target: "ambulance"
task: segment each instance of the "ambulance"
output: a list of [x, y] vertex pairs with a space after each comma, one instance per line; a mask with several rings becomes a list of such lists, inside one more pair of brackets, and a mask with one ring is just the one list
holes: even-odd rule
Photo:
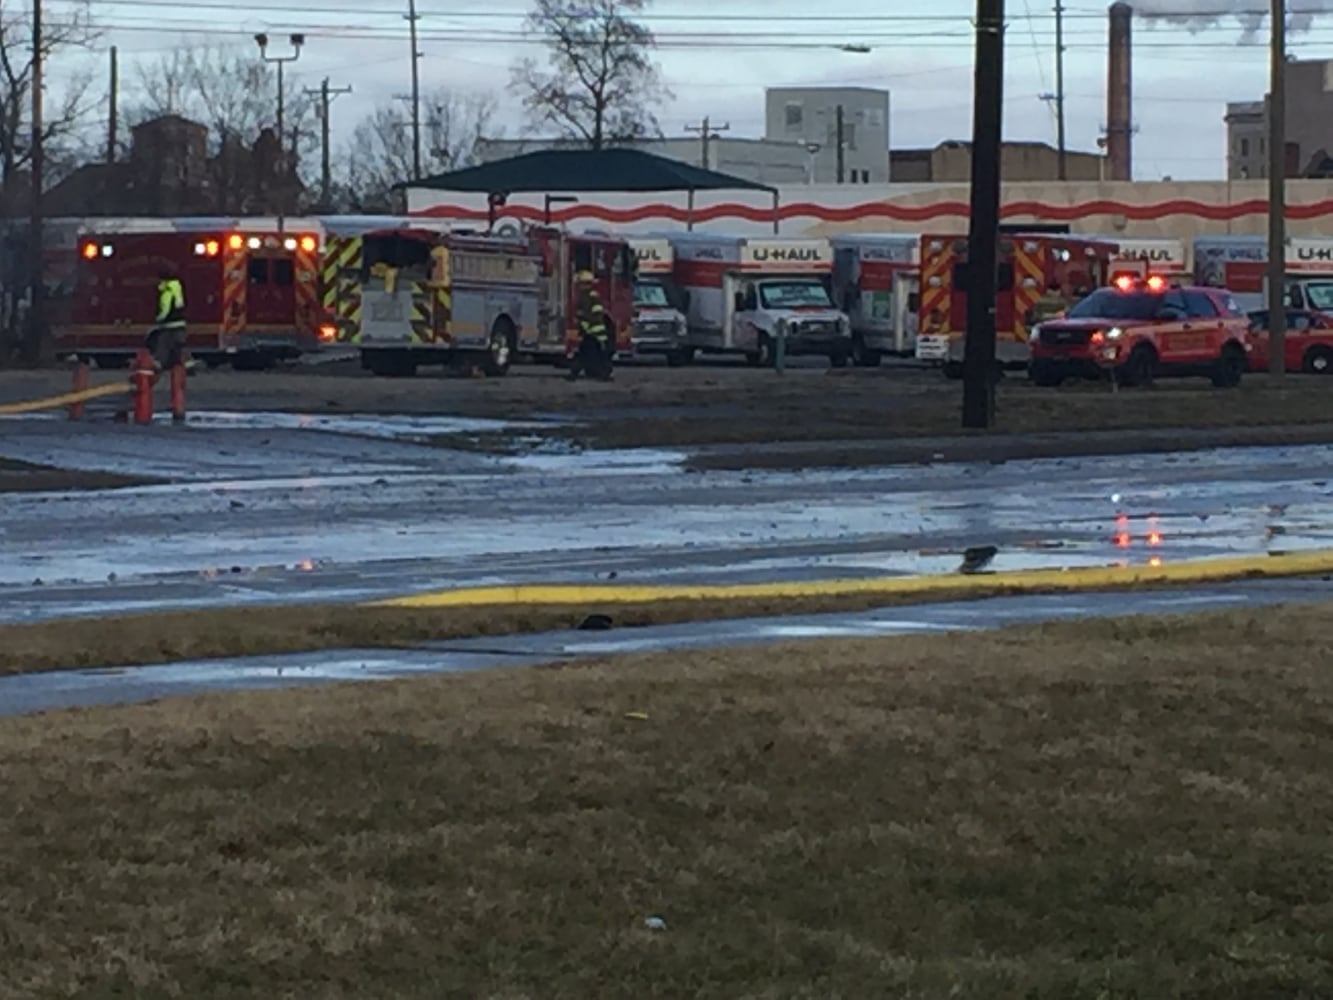
[[834, 367], [846, 367], [853, 351], [849, 318], [836, 308], [831, 297], [833, 249], [828, 240], [736, 237], [689, 233], [671, 236], [677, 284], [687, 295], [688, 346], [701, 352], [720, 354], [742, 354], [752, 366], [772, 364], [780, 341], [787, 356], [826, 355]]

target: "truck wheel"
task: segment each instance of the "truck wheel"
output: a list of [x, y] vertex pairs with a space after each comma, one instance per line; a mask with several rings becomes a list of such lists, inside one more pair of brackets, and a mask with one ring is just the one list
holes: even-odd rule
[[504, 318], [496, 322], [489, 341], [486, 357], [482, 367], [484, 374], [489, 377], [502, 377], [509, 371], [516, 346], [516, 335], [511, 323]]
[[1219, 388], [1234, 388], [1239, 386], [1248, 365], [1246, 356], [1241, 350], [1233, 345], [1228, 345], [1224, 349], [1222, 354], [1215, 366], [1212, 376], [1212, 384]]
[[1316, 374], [1325, 375], [1333, 373], [1333, 351], [1326, 347], [1316, 346], [1307, 351], [1303, 359], [1302, 367], [1303, 371], [1309, 374]]
[[766, 334], [761, 334], [759, 340], [759, 350], [746, 354], [746, 360], [753, 367], [770, 367], [775, 363], [771, 341]]
[[829, 357], [831, 367], [836, 368], [845, 368], [849, 365], [850, 356], [848, 352], [844, 350], [832, 352]]
[[852, 350], [852, 356], [855, 363], [858, 367], [877, 367], [881, 364], [882, 352], [867, 347], [863, 339], [858, 337], [853, 341]]
[[1118, 368], [1116, 375], [1120, 384], [1129, 387], [1147, 387], [1153, 384], [1157, 362], [1156, 353], [1149, 347], [1141, 345], [1133, 349], [1127, 360]]

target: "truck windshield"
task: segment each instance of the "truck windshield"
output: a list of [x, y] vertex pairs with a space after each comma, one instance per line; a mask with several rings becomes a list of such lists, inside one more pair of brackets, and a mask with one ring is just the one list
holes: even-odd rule
[[1148, 292], [1123, 292], [1116, 289], [1099, 289], [1071, 308], [1066, 315], [1071, 319], [1110, 319], [1143, 320], [1156, 318], [1163, 296]]
[[831, 308], [832, 304], [823, 285], [816, 281], [785, 281], [783, 282], [763, 282], [759, 287], [762, 307], [768, 309], [786, 309], [810, 307]]
[[665, 286], [659, 282], [640, 280], [634, 284], [634, 305], [639, 307], [660, 308], [670, 308], [670, 301]]
[[1303, 285], [1308, 308], [1318, 311], [1333, 311], [1333, 282], [1320, 282], [1318, 283], [1307, 283]]

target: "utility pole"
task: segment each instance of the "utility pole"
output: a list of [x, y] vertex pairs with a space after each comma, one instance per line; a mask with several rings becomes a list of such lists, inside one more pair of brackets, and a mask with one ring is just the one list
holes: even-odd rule
[[286, 56], [271, 56], [268, 51], [269, 38], [266, 34], [260, 33], [255, 36], [263, 60], [267, 63], [277, 63], [277, 123], [276, 136], [278, 151], [279, 186], [277, 220], [278, 233], [283, 231], [289, 182], [289, 163], [286, 151], [284, 130], [285, 98], [284, 65], [298, 59], [305, 41], [305, 34], [293, 33], [288, 37], [293, 53]]
[[306, 96], [319, 97], [320, 105], [322, 155], [321, 186], [321, 207], [326, 211], [331, 210], [331, 188], [332, 184], [331, 165], [331, 140], [330, 105], [337, 96], [352, 93], [352, 87], [331, 88], [329, 78], [325, 77], [318, 90], [305, 90]]
[[836, 109], [836, 181], [839, 185], [844, 183], [845, 175], [845, 138], [844, 107], [840, 103]]
[[1000, 198], [1000, 168], [1004, 65], [1003, 60], [1004, 0], [977, 0], [973, 143], [971, 173], [971, 215], [966, 273], [967, 317], [964, 360], [964, 392], [962, 421], [965, 428], [986, 429], [994, 423], [996, 368], [996, 311]]
[[413, 139], [413, 180], [420, 180], [422, 172], [419, 71], [419, 61], [421, 54], [418, 49], [417, 21], [420, 19], [417, 13], [415, 0], [409, 0], [409, 12], [405, 17], [409, 22], [410, 30], [412, 91], [411, 96], [412, 109], [411, 116]]
[[685, 125], [686, 132], [698, 132], [701, 137], [701, 167], [706, 170], [711, 169], [710, 151], [712, 138], [716, 137], [721, 133], [731, 130], [729, 123], [712, 128], [710, 117], [705, 117], [700, 125]]
[[46, 334], [44, 304], [43, 218], [42, 193], [44, 184], [43, 95], [44, 44], [42, 17], [42, 0], [32, 0], [31, 138], [31, 213], [29, 230], [30, 278], [28, 324], [24, 354], [33, 362], [40, 359]]
[[1068, 180], [1067, 171], [1067, 155], [1065, 99], [1064, 60], [1065, 49], [1063, 40], [1064, 16], [1065, 10], [1062, 0], [1056, 0], [1054, 9], [1055, 20], [1056, 70], [1055, 76], [1056, 92], [1058, 166], [1058, 178], [1062, 181]]
[[1285, 0], [1271, 0], [1271, 77], [1268, 110], [1269, 181], [1267, 293], [1270, 372], [1277, 376], [1285, 375], [1286, 304], [1285, 285], [1285, 192], [1286, 146], [1285, 112], [1286, 106]]
[[111, 46], [110, 51], [110, 74], [109, 95], [107, 163], [114, 163], [117, 159], [118, 127], [118, 102], [119, 86], [118, 51], [116, 46]]

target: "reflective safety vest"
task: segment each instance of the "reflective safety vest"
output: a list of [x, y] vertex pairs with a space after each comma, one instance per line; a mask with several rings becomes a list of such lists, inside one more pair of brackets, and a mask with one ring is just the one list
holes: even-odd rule
[[182, 283], [176, 278], [160, 281], [158, 287], [158, 302], [155, 322], [158, 328], [180, 329], [185, 327], [185, 301]]
[[581, 336], [591, 336], [599, 340], [607, 340], [608, 334], [605, 318], [605, 309], [596, 290], [589, 290], [581, 297], [578, 317]]

